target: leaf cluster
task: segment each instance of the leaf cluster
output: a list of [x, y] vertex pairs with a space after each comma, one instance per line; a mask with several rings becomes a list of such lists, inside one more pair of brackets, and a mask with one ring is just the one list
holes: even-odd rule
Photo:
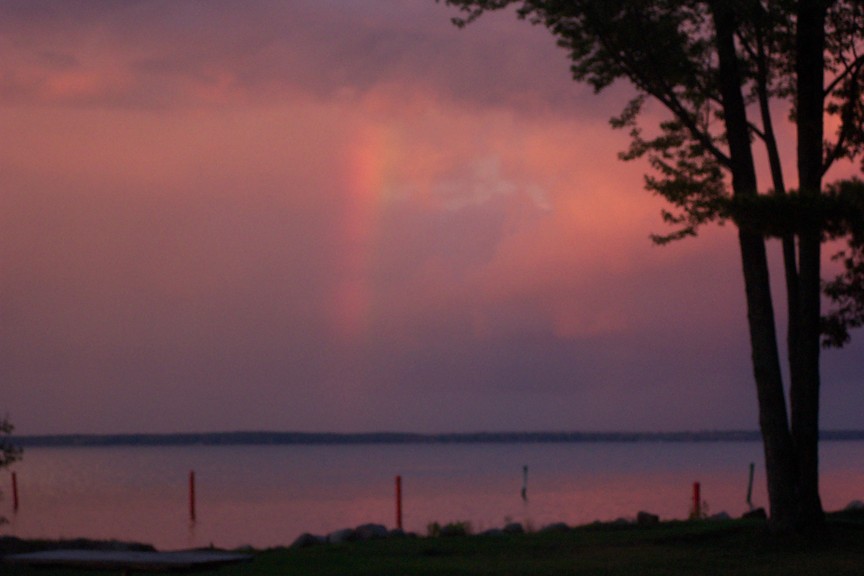
[[829, 195], [837, 199], [839, 210], [844, 217], [835, 235], [846, 235], [848, 239], [847, 248], [834, 255], [833, 260], [841, 263], [842, 271], [834, 279], [823, 284], [823, 291], [834, 304], [834, 308], [822, 318], [823, 347], [841, 347], [850, 341], [849, 330], [864, 326], [864, 182], [858, 179], [839, 182], [829, 187]]
[[736, 197], [724, 203], [720, 209], [725, 217], [734, 221], [739, 227], [754, 231], [767, 238], [781, 238], [797, 235], [807, 231], [818, 231], [826, 241], [844, 238], [853, 243], [861, 235], [864, 222], [864, 183], [859, 179], [850, 179], [828, 186], [824, 194], [817, 196], [800, 194], [794, 189], [783, 195], [764, 195]]
[[826, 60], [826, 68], [831, 77], [830, 83], [826, 87], [826, 113], [837, 127], [832, 141], [825, 141], [825, 172], [836, 160], [858, 160], [864, 152], [864, 72], [864, 2], [852, 1], [835, 1], [828, 13], [829, 25], [829, 32], [826, 37], [828, 52]]

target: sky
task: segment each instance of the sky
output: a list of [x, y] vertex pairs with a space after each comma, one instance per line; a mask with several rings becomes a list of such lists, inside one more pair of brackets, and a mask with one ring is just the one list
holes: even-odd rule
[[[642, 188], [646, 165], [617, 160], [628, 139], [608, 126], [631, 94], [625, 84], [598, 95], [570, 79], [566, 54], [545, 31], [499, 12], [460, 31], [449, 22], [455, 10], [429, 0], [269, 0], [0, 1], [0, 415], [8, 416], [20, 434], [165, 432], [243, 430], [459, 432], [757, 429], [758, 420], [734, 227], [707, 227], [698, 237], [659, 248], [648, 237], [667, 230], [659, 217], [663, 203]], [[823, 428], [864, 428], [863, 346], [860, 333], [848, 348], [823, 354]]]

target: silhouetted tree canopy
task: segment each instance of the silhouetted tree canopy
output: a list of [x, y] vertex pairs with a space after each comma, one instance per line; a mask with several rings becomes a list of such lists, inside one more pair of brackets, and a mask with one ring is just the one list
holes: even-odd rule
[[[513, 7], [520, 18], [548, 29], [569, 55], [573, 78], [600, 92], [619, 80], [629, 82], [636, 94], [610, 124], [629, 133], [631, 145], [619, 155], [624, 161], [643, 160], [651, 167], [644, 185], [670, 203], [662, 215], [672, 230], [653, 239], [660, 244], [694, 235], [708, 222], [733, 222], [737, 227], [747, 302], [752, 357], [765, 450], [772, 523], [779, 531], [818, 525], [823, 515], [818, 489], [819, 344], [840, 346], [849, 341], [849, 330], [864, 324], [864, 186], [860, 180], [837, 181], [826, 186], [822, 179], [839, 162], [861, 162], [864, 142], [864, 3], [859, 0], [444, 0], [461, 11], [454, 23], [465, 26], [487, 11]], [[790, 376], [788, 406], [785, 398], [765, 244], [770, 237], [782, 243], [788, 331], [786, 341]], [[841, 273], [827, 283], [822, 281], [821, 247], [826, 240], [843, 247], [835, 257]], [[661, 104], [668, 114], [658, 123], [645, 127], [643, 111], [649, 102]], [[828, 296], [835, 307], [822, 316], [821, 297]], [[755, 154], [767, 157], [767, 169], [757, 172]], [[787, 172], [795, 174], [797, 189], [787, 187]], [[779, 135], [775, 118], [786, 118]], [[792, 163], [788, 151], [788, 145], [795, 145]]]

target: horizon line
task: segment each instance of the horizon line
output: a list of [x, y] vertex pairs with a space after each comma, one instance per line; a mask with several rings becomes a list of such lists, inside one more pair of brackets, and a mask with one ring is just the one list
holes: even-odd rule
[[[486, 432], [428, 433], [402, 432], [322, 432], [237, 430], [217, 432], [132, 433], [80, 433], [13, 435], [8, 438], [9, 442], [23, 447], [102, 446], [238, 445], [343, 444], [521, 443], [636, 442], [747, 442], [761, 441], [761, 433], [757, 430], [714, 430], [659, 432], [608, 431]], [[822, 430], [819, 437], [821, 441], [864, 440], [864, 430], [849, 429], [845, 430]]]

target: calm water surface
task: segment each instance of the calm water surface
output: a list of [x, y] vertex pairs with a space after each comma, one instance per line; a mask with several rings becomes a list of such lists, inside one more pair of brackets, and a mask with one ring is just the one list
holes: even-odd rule
[[[477, 444], [286, 446], [212, 446], [108, 448], [30, 448], [16, 468], [20, 508], [14, 513], [10, 496], [11, 476], [6, 470], [0, 477], [0, 514], [11, 520], [0, 532], [21, 537], [86, 537], [144, 541], [166, 550], [213, 545], [230, 548], [245, 545], [265, 547], [289, 544], [303, 531], [321, 534], [369, 522], [395, 526], [394, 477], [402, 475], [404, 529], [424, 534], [430, 522], [468, 521], [476, 531], [518, 521], [536, 529], [556, 521], [577, 524], [634, 516], [642, 509], [667, 519], [686, 518], [690, 509], [693, 482], [699, 481], [710, 513], [724, 511], [734, 516], [747, 511], [746, 496], [750, 461], [757, 464], [752, 502], [759, 507], [768, 505], [760, 443], [575, 443], [571, 444]], [[840, 509], [853, 499], [864, 499], [864, 442], [831, 442], [822, 444], [822, 493], [826, 510]], [[189, 470], [196, 474], [196, 522], [190, 521], [188, 498]], [[522, 500], [523, 466], [529, 466], [527, 501]]]

